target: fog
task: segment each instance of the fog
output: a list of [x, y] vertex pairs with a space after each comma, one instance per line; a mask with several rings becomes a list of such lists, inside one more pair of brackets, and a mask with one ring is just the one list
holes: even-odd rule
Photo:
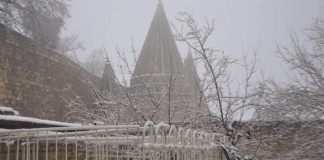
[[[65, 154], [65, 159], [118, 157], [126, 159], [219, 159], [235, 160], [270, 159], [324, 159], [324, 15], [324, 0], [318, 0], [169, 0], [0, 0], [0, 156], [9, 159], [26, 159], [53, 156], [57, 159]], [[111, 62], [106, 61], [104, 49]], [[175, 42], [174, 37], [184, 42]], [[179, 12], [182, 17], [176, 18]]]
[[[283, 66], [275, 53], [277, 45], [289, 45], [290, 41], [290, 32], [295, 31], [300, 35], [305, 29], [311, 25], [312, 21], [315, 17], [320, 17], [324, 12], [324, 1], [320, 0], [275, 0], [269, 1], [261, 0], [248, 0], [242, 1], [238, 0], [224, 1], [206, 0], [202, 1], [192, 0], [163, 0], [163, 5], [170, 23], [177, 24], [175, 18], [179, 11], [187, 10], [191, 12], [200, 22], [204, 22], [205, 18], [216, 18], [216, 31], [211, 42], [211, 46], [223, 50], [234, 58], [240, 58], [243, 53], [249, 53], [258, 48], [260, 63], [259, 68], [268, 74], [279, 77], [284, 75]], [[157, 5], [157, 1], [153, 0], [114, 0], [104, 1], [72, 0], [70, 9], [71, 11], [71, 17], [68, 21], [64, 34], [77, 34], [79, 39], [84, 43], [85, 50], [78, 52], [79, 59], [84, 60], [94, 49], [101, 49], [104, 45], [107, 49], [112, 59], [114, 59], [117, 45], [122, 50], [129, 51], [131, 46], [131, 36], [134, 40], [134, 45], [139, 54], [149, 27]], [[178, 42], [178, 48], [183, 58], [187, 53], [188, 47]]]

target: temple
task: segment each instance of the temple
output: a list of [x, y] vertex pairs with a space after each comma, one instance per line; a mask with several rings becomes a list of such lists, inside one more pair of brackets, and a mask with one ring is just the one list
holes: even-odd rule
[[106, 91], [113, 94], [117, 94], [119, 90], [119, 86], [117, 82], [116, 81], [115, 74], [111, 65], [109, 61], [107, 61], [105, 65], [104, 71], [102, 76], [100, 80], [99, 86], [99, 90], [102, 91]]
[[[184, 65], [181, 58], [173, 35], [164, 10], [162, 2], [159, 1], [154, 17], [152, 21], [144, 43], [137, 62], [130, 82], [130, 88], [133, 92], [135, 97], [140, 101], [141, 105], [145, 104], [152, 113], [147, 113], [153, 115], [152, 119], [158, 121], [176, 122], [185, 121], [194, 114], [198, 114], [197, 109], [203, 98], [201, 92], [201, 84], [190, 52]], [[207, 109], [206, 105], [203, 106]]]
[[[105, 123], [110, 124], [119, 124], [142, 123], [149, 120], [158, 123], [162, 121], [169, 123], [195, 121], [192, 117], [199, 117], [196, 115], [205, 113], [208, 109], [203, 97], [200, 80], [190, 51], [184, 63], [180, 55], [165, 12], [161, 0], [158, 5], [137, 62], [133, 72], [128, 86], [126, 80], [122, 85], [118, 82], [111, 63], [107, 60], [102, 77], [95, 76], [61, 54], [45, 46], [38, 44], [24, 36], [0, 24], [0, 64], [5, 64], [0, 66], [0, 106], [10, 107], [18, 111], [22, 116], [59, 121], [79, 121], [84, 119], [91, 120], [96, 119], [88, 114], [80, 116], [73, 107], [78, 107], [82, 106], [84, 110], [88, 109], [96, 115], [99, 119], [102, 115], [107, 119]], [[112, 122], [116, 119], [117, 122]]]

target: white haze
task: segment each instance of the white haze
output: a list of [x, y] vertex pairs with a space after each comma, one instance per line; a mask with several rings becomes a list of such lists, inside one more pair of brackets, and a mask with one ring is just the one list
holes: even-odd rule
[[[177, 12], [186, 9], [192, 12], [197, 19], [203, 22], [205, 17], [210, 18], [216, 17], [216, 30], [214, 38], [210, 43], [215, 47], [221, 49], [235, 58], [240, 58], [243, 53], [252, 52], [255, 48], [259, 48], [260, 69], [262, 69], [268, 74], [274, 75], [279, 78], [284, 76], [283, 66], [275, 53], [277, 44], [287, 45], [290, 41], [289, 32], [294, 29], [297, 32], [303, 32], [311, 23], [314, 17], [322, 16], [324, 12], [324, 0], [230, 0], [226, 1], [222, 0], [163, 0], [164, 7], [170, 23], [176, 23], [175, 18]], [[95, 49], [101, 49], [104, 44], [113, 59], [113, 64], [117, 65], [115, 53], [116, 46], [125, 51], [129, 51], [131, 46], [131, 37], [134, 37], [134, 44], [139, 54], [157, 5], [157, 0], [72, 0], [71, 9], [71, 18], [69, 21], [64, 34], [77, 34], [79, 38], [83, 42], [86, 49], [78, 53], [81, 60], [85, 60], [88, 55]], [[179, 44], [178, 46], [182, 57], [185, 58], [188, 49], [185, 45]]]

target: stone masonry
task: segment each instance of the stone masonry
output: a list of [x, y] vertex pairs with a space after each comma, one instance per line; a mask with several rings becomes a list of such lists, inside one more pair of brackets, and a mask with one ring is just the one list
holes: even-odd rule
[[24, 36], [0, 24], [0, 106], [4, 106], [11, 107], [20, 112], [20, 115], [44, 119], [64, 121], [64, 116], [67, 112], [66, 103], [63, 98], [66, 95], [64, 91], [67, 87], [69, 85], [73, 87], [75, 93], [83, 99], [89, 106], [93, 103], [90, 87], [83, 82], [84, 75], [94, 82], [99, 82], [100, 78], [92, 75], [67, 58], [51, 49], [40, 45]]

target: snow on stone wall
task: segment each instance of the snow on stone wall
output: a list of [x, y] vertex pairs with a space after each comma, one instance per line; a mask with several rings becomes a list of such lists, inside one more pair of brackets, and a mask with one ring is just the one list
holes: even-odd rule
[[99, 78], [91, 75], [84, 70], [79, 68], [78, 65], [51, 49], [39, 45], [35, 42], [15, 32], [0, 24], [0, 105], [11, 107], [19, 112], [23, 116], [62, 121], [64, 116], [67, 111], [63, 98], [64, 94], [63, 89], [70, 85], [75, 89], [75, 92], [87, 102], [92, 103], [90, 88], [84, 84], [81, 80], [82, 79], [81, 72], [86, 73], [92, 80], [97, 82]]

